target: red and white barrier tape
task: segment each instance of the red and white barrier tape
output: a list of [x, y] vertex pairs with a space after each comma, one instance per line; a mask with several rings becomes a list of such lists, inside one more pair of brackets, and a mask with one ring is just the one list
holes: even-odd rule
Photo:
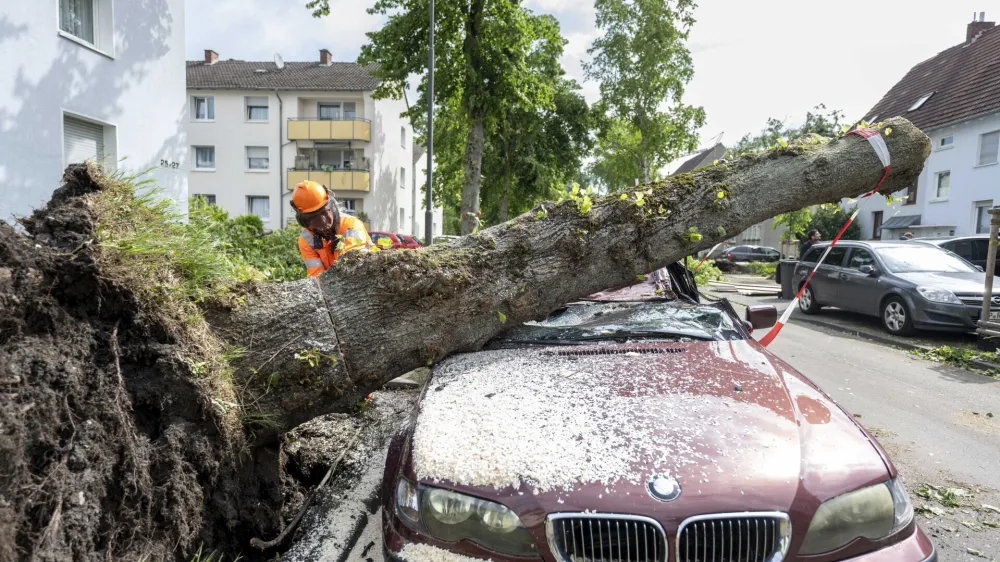
[[698, 270], [709, 258], [718, 248], [722, 243], [722, 241], [711, 248], [710, 250], [701, 260], [696, 266], [693, 271], [695, 274]]
[[[861, 207], [860, 201], [858, 206], [827, 247], [792, 301], [774, 326], [759, 342], [762, 346], [767, 347], [775, 338], [789, 319], [808, 285], [835, 245], [841, 238], [846, 230], [859, 214]], [[875, 194], [887, 177], [890, 170], [890, 157], [888, 149], [878, 130], [868, 129], [856, 129], [846, 134], [855, 134], [867, 140], [873, 148], [884, 167], [883, 175], [874, 188], [858, 199], [866, 199]]]

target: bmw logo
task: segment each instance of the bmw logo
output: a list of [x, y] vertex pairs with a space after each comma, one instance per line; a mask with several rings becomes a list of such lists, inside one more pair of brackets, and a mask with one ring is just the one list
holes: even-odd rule
[[647, 489], [650, 496], [660, 501], [667, 502], [673, 501], [679, 497], [681, 493], [681, 488], [679, 482], [673, 478], [662, 474], [653, 476], [648, 480]]

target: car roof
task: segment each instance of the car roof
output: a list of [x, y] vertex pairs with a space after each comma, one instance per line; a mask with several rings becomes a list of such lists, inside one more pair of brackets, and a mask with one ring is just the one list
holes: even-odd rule
[[[850, 247], [866, 247], [874, 249], [885, 248], [913, 246], [915, 241], [874, 241], [842, 240], [837, 242], [837, 246]], [[827, 247], [831, 242], [818, 242], [813, 247]]]

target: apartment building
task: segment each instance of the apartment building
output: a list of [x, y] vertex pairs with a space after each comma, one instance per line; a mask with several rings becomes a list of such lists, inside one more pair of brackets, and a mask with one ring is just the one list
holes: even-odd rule
[[[330, 188], [346, 212], [363, 218], [371, 230], [423, 234], [424, 212], [421, 206], [425, 157], [421, 148], [414, 146], [412, 126], [401, 114], [407, 109], [404, 100], [376, 100], [371, 96], [378, 82], [366, 69], [355, 63], [333, 61], [330, 51], [322, 50], [316, 62], [257, 62], [220, 59], [216, 52], [206, 49], [204, 60], [187, 62], [190, 194], [201, 195], [234, 215], [252, 214], [260, 217], [268, 229], [295, 222], [289, 203], [292, 188], [304, 180], [318, 181]], [[438, 210], [434, 232], [440, 233], [442, 221]]]
[[4, 1], [0, 16], [0, 51], [5, 55], [0, 75], [0, 221], [27, 214], [44, 205], [59, 185], [66, 165], [90, 160], [102, 163], [107, 169], [151, 170], [151, 175], [161, 189], [182, 204], [187, 202], [186, 140], [187, 108], [184, 79], [185, 0], [161, 0], [154, 12], [141, 3], [118, 0], [42, 0], [27, 2]]
[[967, 27], [967, 35], [964, 41], [913, 67], [865, 116], [866, 121], [872, 122], [899, 115], [909, 119], [930, 137], [933, 149], [916, 184], [894, 195], [894, 202], [887, 206], [885, 197], [877, 196], [861, 202], [863, 206], [859, 217], [864, 239], [897, 239], [906, 232], [912, 232], [915, 237], [944, 237], [988, 233], [990, 220], [986, 209], [1000, 203], [1000, 29], [981, 12]]

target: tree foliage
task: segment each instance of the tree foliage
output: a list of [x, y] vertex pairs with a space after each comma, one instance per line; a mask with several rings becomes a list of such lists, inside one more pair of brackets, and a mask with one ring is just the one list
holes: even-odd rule
[[[561, 54], [562, 40], [552, 18], [535, 15], [515, 0], [455, 0], [435, 3], [435, 104], [439, 111], [435, 118], [435, 158], [438, 166], [448, 166], [442, 171], [447, 187], [452, 188], [457, 177], [461, 180], [460, 208], [463, 218], [479, 214], [482, 182], [485, 172], [482, 167], [486, 142], [508, 118], [506, 111], [512, 107], [533, 111], [551, 111], [554, 106], [555, 84], [534, 69], [532, 61], [538, 50], [557, 51]], [[422, 76], [418, 89], [421, 100], [408, 111], [412, 120], [420, 124], [427, 97], [426, 71], [428, 56], [429, 0], [377, 0], [368, 13], [388, 17], [384, 27], [368, 33], [369, 43], [363, 46], [359, 62], [370, 66], [380, 83], [374, 94], [377, 98], [401, 96], [412, 74]], [[329, 0], [314, 0], [307, 5], [317, 17], [329, 14]], [[453, 203], [457, 194], [442, 193], [444, 204]], [[463, 232], [471, 232], [473, 220], [462, 222]]]
[[[850, 214], [846, 212], [837, 205], [833, 204], [826, 204], [814, 209], [806, 231], [819, 230], [822, 240], [831, 240], [839, 231], [844, 224], [850, 218]], [[853, 222], [843, 234], [842, 239], [849, 240], [857, 240], [861, 238], [861, 227], [857, 222]]]
[[634, 180], [649, 181], [669, 161], [697, 147], [696, 131], [705, 121], [704, 109], [682, 104], [684, 88], [693, 76], [692, 60], [685, 44], [693, 22], [694, 3], [690, 0], [596, 0], [597, 28], [605, 32], [588, 51], [594, 59], [584, 67], [587, 77], [600, 83], [601, 99], [595, 107], [595, 113], [600, 116], [594, 172], [611, 191], [634, 185]]
[[734, 146], [727, 151], [726, 158], [733, 158], [747, 153], [764, 150], [784, 142], [811, 134], [816, 134], [826, 137], [834, 137], [841, 132], [844, 124], [843, 119], [843, 112], [839, 110], [827, 110], [825, 104], [819, 104], [806, 114], [805, 122], [798, 126], [789, 126], [786, 120], [779, 120], [775, 118], [769, 118], [765, 127], [756, 135], [747, 134]]
[[774, 217], [772, 228], [775, 229], [781, 226], [785, 229], [781, 237], [783, 241], [789, 241], [802, 238], [806, 233], [812, 217], [811, 211], [808, 207], [795, 211], [781, 214]]

